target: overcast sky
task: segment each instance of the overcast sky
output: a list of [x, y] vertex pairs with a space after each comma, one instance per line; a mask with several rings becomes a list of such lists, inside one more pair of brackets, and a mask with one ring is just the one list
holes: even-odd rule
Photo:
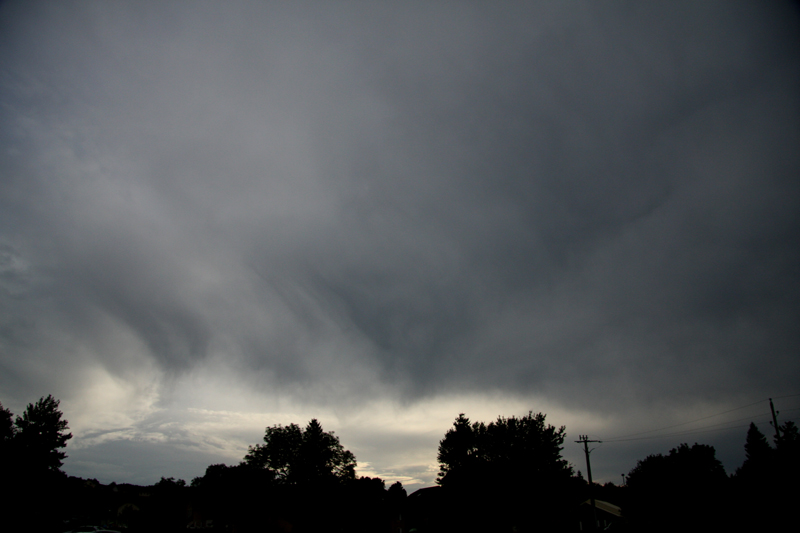
[[64, 471], [109, 482], [155, 483], [161, 476], [192, 479], [214, 463], [236, 464], [270, 425], [319, 421], [357, 456], [360, 474], [401, 481], [412, 489], [435, 482], [437, 444], [460, 411], [475, 421], [542, 411], [550, 424], [567, 426], [566, 457], [585, 472], [578, 434], [608, 440], [749, 407], [666, 432], [727, 427], [703, 433], [605, 444], [592, 454], [594, 477], [615, 482], [648, 453], [666, 452], [683, 441], [714, 444], [729, 473], [741, 464], [747, 423], [754, 419], [770, 435], [768, 397], [776, 397], [782, 420], [797, 418], [800, 348], [800, 11], [791, 2], [715, 2], [399, 2], [7, 1], [0, 4], [0, 402], [16, 414], [44, 394], [60, 398], [73, 435]]

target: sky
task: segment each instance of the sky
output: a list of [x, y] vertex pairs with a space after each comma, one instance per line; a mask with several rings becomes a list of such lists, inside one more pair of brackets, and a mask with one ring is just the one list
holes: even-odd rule
[[665, 453], [682, 442], [713, 444], [729, 473], [742, 464], [746, 427], [752, 419], [770, 436], [768, 398], [774, 398], [780, 421], [798, 418], [800, 363], [800, 15], [797, 3], [751, 1], [589, 2], [409, 2], [13, 1], [0, 2], [0, 402], [16, 414], [48, 393], [59, 399], [72, 433], [64, 472], [105, 482], [152, 484], [164, 476], [190, 480], [215, 463], [237, 464], [270, 425], [321, 421], [358, 459], [358, 473], [401, 482], [410, 490], [435, 484], [437, 444], [460, 412], [477, 422], [541, 411], [554, 426], [567, 426], [564, 456], [585, 473], [579, 434], [603, 441], [591, 455], [595, 480], [616, 482], [649, 453]]

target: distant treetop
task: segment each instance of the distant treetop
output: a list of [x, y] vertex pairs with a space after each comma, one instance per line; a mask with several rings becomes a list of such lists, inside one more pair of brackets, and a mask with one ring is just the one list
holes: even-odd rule
[[572, 475], [572, 468], [561, 455], [565, 434], [565, 427], [556, 428], [545, 423], [545, 414], [530, 412], [522, 417], [500, 417], [495, 421], [488, 424], [481, 422], [472, 423], [463, 413], [456, 418], [452, 427], [440, 442], [437, 458], [440, 464], [440, 473], [437, 483], [444, 485], [463, 482], [467, 479], [488, 478], [498, 479], [509, 475], [527, 477], [529, 482], [536, 483], [540, 480], [566, 479]]
[[287, 426], [277, 425], [267, 427], [265, 431], [264, 443], [249, 447], [244, 463], [252, 466], [272, 470], [278, 483], [291, 484], [301, 484], [327, 482], [341, 482], [355, 479], [356, 459], [350, 451], [345, 450], [333, 432], [324, 432], [320, 423], [316, 419], [312, 419], [304, 430], [294, 423]]

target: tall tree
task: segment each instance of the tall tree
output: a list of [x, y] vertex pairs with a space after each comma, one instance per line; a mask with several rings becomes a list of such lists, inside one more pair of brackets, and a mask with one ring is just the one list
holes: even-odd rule
[[764, 480], [770, 474], [774, 465], [775, 451], [769, 444], [765, 435], [759, 430], [755, 424], [751, 422], [746, 436], [745, 449], [745, 460], [741, 467], [737, 470], [736, 475], [742, 482], [759, 482]]
[[800, 432], [796, 424], [792, 421], [788, 421], [780, 426], [780, 437], [777, 441], [778, 448], [784, 445], [789, 446], [796, 446], [800, 441]]
[[302, 484], [326, 482], [341, 482], [355, 479], [356, 461], [354, 455], [343, 447], [333, 432], [325, 432], [320, 423], [313, 418], [303, 430], [295, 424], [287, 426], [278, 425], [267, 427], [265, 431], [264, 443], [250, 447], [243, 461], [247, 464], [273, 471], [278, 482], [288, 484]]
[[439, 444], [437, 459], [440, 465], [440, 471], [436, 483], [443, 484], [446, 478], [450, 481], [461, 473], [471, 469], [473, 463], [477, 462], [478, 456], [477, 444], [479, 436], [485, 431], [485, 426], [481, 423], [471, 424], [469, 419], [462, 412], [455, 420], [452, 428], [448, 430]]
[[16, 431], [13, 439], [16, 443], [15, 450], [27, 467], [55, 471], [59, 471], [67, 454], [60, 450], [65, 448], [68, 440], [72, 438], [72, 433], [67, 433], [68, 427], [68, 421], [62, 419], [63, 414], [59, 409], [60, 401], [50, 396], [40, 398], [35, 404], [29, 404], [21, 416], [17, 416], [15, 421]]
[[10, 411], [2, 406], [0, 402], [0, 442], [4, 442], [9, 440], [13, 437], [15, 430], [13, 423], [13, 416]]
[[751, 422], [747, 433], [745, 447], [746, 461], [757, 461], [772, 454], [772, 449], [767, 440], [766, 436], [761, 432], [759, 430], [755, 424]]
[[788, 421], [781, 425], [780, 438], [776, 441], [777, 449], [776, 460], [779, 462], [785, 479], [795, 479], [800, 473], [800, 433], [796, 424], [792, 421]]
[[13, 421], [13, 416], [10, 410], [6, 409], [0, 403], [0, 474], [5, 478], [14, 460], [12, 448], [16, 431]]
[[59, 409], [59, 401], [49, 395], [39, 399], [35, 404], [29, 404], [21, 416], [17, 416], [12, 426], [10, 411], [0, 406], [0, 477], [6, 488], [13, 488], [0, 499], [0, 513], [4, 518], [4, 525], [8, 530], [21, 529], [35, 516], [37, 529], [57, 531], [66, 511], [64, 497], [55, 497], [64, 493], [66, 476], [59, 470], [66, 455], [62, 450], [72, 435], [68, 433], [68, 422], [62, 419], [62, 413]]
[[711, 446], [694, 443], [691, 447], [684, 443], [671, 450], [668, 455], [656, 454], [638, 462], [635, 468], [630, 471], [627, 477], [627, 484], [630, 495], [629, 505], [622, 511], [640, 527], [653, 531], [659, 531], [674, 527], [674, 521], [670, 524], [663, 520], [664, 502], [671, 502], [670, 511], [676, 521], [697, 524], [697, 530], [713, 529], [726, 514], [720, 510], [726, 505], [727, 476], [721, 463], [715, 456], [715, 449]]
[[267, 427], [263, 439], [265, 444], [250, 446], [243, 462], [248, 465], [269, 470], [273, 472], [278, 482], [285, 483], [291, 482], [292, 472], [292, 466], [298, 462], [297, 458], [302, 441], [303, 433], [300, 427], [294, 423], [287, 426], [277, 425]]
[[572, 467], [560, 456], [565, 436], [565, 427], [557, 428], [546, 423], [544, 414], [530, 412], [522, 417], [499, 417], [491, 423], [472, 422], [462, 413], [456, 418], [452, 427], [440, 442], [437, 456], [440, 464], [440, 475], [437, 481], [450, 501], [442, 504], [443, 509], [453, 505], [461, 505], [472, 510], [456, 518], [455, 529], [465, 530], [560, 529], [564, 527], [570, 501]]
[[436, 482], [444, 486], [451, 483], [461, 483], [469, 479], [477, 480], [488, 475], [493, 476], [511, 474], [528, 476], [528, 482], [549, 481], [560, 478], [567, 479], [572, 475], [572, 467], [560, 456], [565, 436], [565, 426], [558, 428], [545, 423], [545, 414], [530, 412], [522, 417], [500, 417], [487, 425], [481, 422], [471, 423], [462, 412], [440, 442], [437, 458], [440, 464], [440, 475]]

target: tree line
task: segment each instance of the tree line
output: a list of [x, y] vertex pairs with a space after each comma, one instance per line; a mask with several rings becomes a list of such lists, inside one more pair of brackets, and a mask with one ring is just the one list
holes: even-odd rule
[[770, 523], [789, 527], [791, 504], [797, 495], [792, 479], [799, 473], [800, 439], [793, 421], [778, 428], [773, 444], [752, 423], [745, 438], [745, 461], [735, 473], [727, 475], [712, 446], [681, 444], [667, 453], [646, 456], [628, 473], [626, 486], [590, 486], [561, 455], [567, 428], [549, 425], [543, 412], [495, 419], [490, 422], [472, 421], [460, 413], [439, 443], [437, 485], [408, 495], [399, 481], [388, 487], [382, 479], [356, 476], [356, 457], [342, 445], [337, 435], [324, 430], [316, 418], [303, 427], [296, 424], [267, 426], [262, 443], [251, 446], [237, 465], [213, 464], [189, 483], [165, 477], [151, 487], [110, 484], [68, 477], [61, 471], [67, 442], [72, 436], [56, 399], [49, 395], [32, 404], [17, 418], [0, 404], [0, 446], [3, 486], [15, 489], [3, 502], [2, 515], [40, 531], [62, 531], [66, 521], [98, 521], [131, 531], [176, 531], [190, 527], [216, 530], [298, 532], [317, 530], [395, 533], [407, 532], [504, 531], [508, 532], [593, 530], [597, 525], [588, 510], [590, 494], [604, 505], [603, 524], [612, 523], [612, 529], [634, 531], [715, 530], [744, 524], [756, 528], [770, 512]]
[[[676, 522], [692, 523], [696, 531], [743, 528], [747, 530], [762, 529], [766, 523], [775, 528], [788, 528], [797, 522], [791, 512], [800, 493], [794, 480], [800, 473], [800, 440], [795, 422], [789, 421], [777, 428], [772, 446], [754, 423], [750, 424], [745, 441], [745, 460], [735, 473], [727, 475], [712, 446], [695, 443], [692, 447], [684, 443], [670, 450], [668, 454], [655, 454], [638, 461], [627, 477], [626, 513], [629, 520], [638, 527], [651, 531], [667, 531]], [[665, 513], [665, 502], [670, 502], [675, 510]]]

